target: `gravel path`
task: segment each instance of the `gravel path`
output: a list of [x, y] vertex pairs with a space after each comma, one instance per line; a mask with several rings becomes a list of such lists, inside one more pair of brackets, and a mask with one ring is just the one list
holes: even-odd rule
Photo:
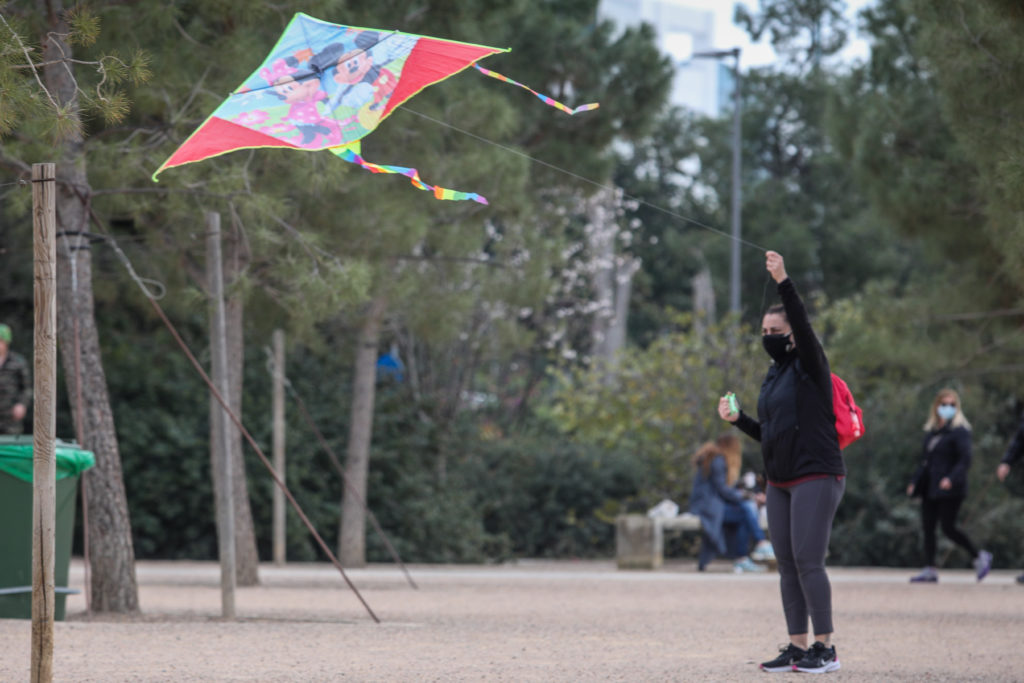
[[[412, 589], [399, 571], [387, 565], [349, 571], [350, 577], [382, 622], [376, 625], [333, 567], [322, 565], [261, 566], [262, 586], [237, 590], [237, 621], [220, 620], [219, 568], [213, 563], [139, 562], [141, 616], [129, 619], [88, 617], [82, 595], [68, 598], [68, 620], [56, 624], [55, 681], [562, 681], [722, 681], [763, 680], [756, 663], [771, 656], [786, 639], [775, 575], [732, 575], [728, 565], [713, 565], [706, 574], [694, 571], [692, 562], [672, 563], [657, 572], [618, 572], [610, 561], [593, 562], [527, 562], [498, 566], [410, 566], [419, 590]], [[980, 585], [968, 571], [945, 571], [938, 585], [908, 585], [909, 570], [832, 569], [837, 651], [843, 668], [826, 680], [871, 681], [1024, 681], [1024, 587], [1014, 584], [1014, 572], [995, 571]], [[0, 619], [0, 681], [28, 681], [31, 633], [29, 621]], [[71, 586], [82, 587], [82, 567], [72, 565]], [[805, 675], [780, 673], [782, 681]]]

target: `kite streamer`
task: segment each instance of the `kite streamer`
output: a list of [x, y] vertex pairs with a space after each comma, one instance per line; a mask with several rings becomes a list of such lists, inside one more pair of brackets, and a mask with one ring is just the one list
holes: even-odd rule
[[496, 72], [487, 69], [476, 64], [472, 65], [482, 73], [495, 79], [515, 85], [524, 89], [532, 93], [548, 105], [558, 109], [570, 115], [574, 115], [581, 112], [594, 110], [600, 107], [599, 103], [590, 103], [579, 106], [573, 109], [558, 101], [531, 88], [525, 85]]
[[431, 192], [438, 200], [471, 200], [487, 206], [488, 202], [486, 198], [476, 193], [468, 193], [430, 185], [423, 182], [416, 169], [398, 166], [377, 164], [365, 161], [359, 153], [359, 143], [352, 146], [337, 148], [332, 148], [331, 151], [345, 161], [356, 164], [373, 173], [398, 174], [408, 177], [412, 185], [421, 190]]

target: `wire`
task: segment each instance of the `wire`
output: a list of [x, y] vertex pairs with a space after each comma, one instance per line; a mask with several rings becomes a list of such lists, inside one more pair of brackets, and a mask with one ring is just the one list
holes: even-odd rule
[[[284, 494], [321, 549], [339, 572], [348, 586], [354, 593], [374, 622], [381, 623], [379, 619], [351, 580], [338, 559], [323, 539], [288, 488], [275, 471], [273, 466], [255, 440], [214, 384], [167, 316], [146, 284], [155, 282], [138, 276], [127, 257], [118, 249], [118, 254], [132, 278], [140, 288], [155, 310], [196, 371], [207, 385], [211, 394], [251, 447], [269, 472], [271, 477]], [[88, 213], [99, 229], [104, 229], [103, 224], [91, 206], [87, 206]], [[105, 235], [107, 244], [116, 244], [112, 237]]]
[[[508, 146], [410, 108], [402, 105], [399, 110], [408, 112], [421, 118], [522, 158], [603, 190], [616, 192], [621, 189], [586, 177]], [[696, 226], [735, 242], [755, 249], [763, 253], [767, 248], [745, 239], [736, 237], [730, 233], [693, 218], [681, 214], [633, 195], [623, 192], [622, 196], [641, 205], [676, 219]], [[26, 180], [9, 184], [27, 184]]]
[[[401, 109], [432, 122], [525, 159], [604, 190], [616, 191], [620, 189], [585, 177], [563, 168], [471, 132], [412, 109], [404, 105]], [[623, 197], [627, 198], [642, 205], [672, 217], [692, 224], [744, 245], [749, 246], [762, 252], [767, 252], [766, 248], [742, 238], [737, 238], [729, 233], [692, 218], [683, 215], [661, 206], [623, 192]]]
[[[155, 301], [163, 298], [166, 294], [166, 287], [160, 282], [156, 280], [148, 278], [143, 278], [136, 273], [131, 262], [120, 248], [114, 238], [108, 235], [102, 236], [111, 247], [119, 258], [131, 277], [141, 289], [146, 297]], [[150, 290], [149, 286], [153, 286], [159, 293], [155, 293]]]
[[767, 299], [767, 295], [768, 289], [772, 279], [769, 272], [766, 276], [766, 280], [764, 285], [761, 306], [761, 311], [762, 317], [765, 310], [765, 304]]
[[[284, 372], [282, 367], [281, 372], [284, 386], [294, 399], [300, 411], [341, 478], [347, 493], [352, 495], [362, 506], [393, 559], [404, 574], [412, 588], [419, 589], [408, 570], [365, 499], [350, 482], [349, 478], [336, 455], [315, 423], [304, 402]], [[275, 377], [276, 366], [271, 349], [265, 346], [264, 350], [267, 356], [267, 368], [271, 377]]]
[[318, 544], [341, 574], [347, 584], [376, 623], [380, 623], [379, 619], [354, 585], [337, 558], [317, 531], [287, 487], [278, 475], [262, 450], [220, 393], [155, 299], [151, 297], [147, 297], [154, 308], [193, 366], [202, 378], [222, 408], [254, 450], [270, 473], [275, 482], [279, 486]]

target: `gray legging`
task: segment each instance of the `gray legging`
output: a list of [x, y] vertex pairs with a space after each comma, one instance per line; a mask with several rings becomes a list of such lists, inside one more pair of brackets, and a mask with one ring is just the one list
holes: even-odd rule
[[832, 633], [831, 587], [825, 568], [825, 557], [828, 546], [833, 518], [845, 489], [845, 480], [832, 476], [811, 480], [785, 488], [772, 486], [768, 487], [766, 504], [769, 530], [777, 560], [783, 606], [789, 635], [806, 634], [809, 616], [816, 635]]

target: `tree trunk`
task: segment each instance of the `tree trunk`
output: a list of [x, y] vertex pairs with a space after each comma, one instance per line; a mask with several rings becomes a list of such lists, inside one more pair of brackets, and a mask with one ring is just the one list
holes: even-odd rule
[[602, 190], [587, 200], [587, 240], [595, 263], [592, 278], [597, 306], [591, 325], [592, 356], [605, 362], [605, 381], [612, 381], [616, 369], [618, 352], [624, 347], [626, 339], [626, 326], [630, 301], [632, 280], [640, 264], [639, 260], [626, 254], [617, 254], [617, 243], [620, 231], [616, 221], [615, 208], [618, 196], [614, 190]]
[[346, 473], [347, 485], [343, 492], [338, 558], [345, 567], [360, 567], [366, 565], [365, 548], [365, 502], [367, 498], [367, 480], [374, 411], [376, 369], [380, 331], [385, 307], [383, 299], [378, 298], [371, 303], [358, 336], [350, 425], [346, 461]]
[[693, 293], [694, 323], [698, 336], [702, 336], [710, 325], [714, 325], [716, 317], [716, 307], [712, 279], [710, 270], [706, 264], [691, 280]]
[[614, 313], [607, 335], [606, 351], [613, 364], [617, 366], [617, 356], [620, 350], [626, 346], [628, 315], [631, 299], [631, 290], [633, 278], [640, 266], [640, 259], [630, 256], [624, 255], [617, 257], [615, 268]]
[[[239, 228], [233, 224], [223, 234], [223, 275], [225, 290], [225, 318], [229, 396], [225, 397], [233, 413], [241, 419], [244, 364], [243, 300], [235, 286], [248, 261], [248, 253], [243, 247]], [[229, 420], [227, 426], [232, 462], [232, 495], [234, 514], [236, 585], [241, 586], [259, 585], [258, 555], [246, 475], [241, 431]], [[219, 424], [221, 406], [214, 402], [211, 406], [211, 465], [215, 464], [221, 441], [214, 428]]]
[[[76, 133], [64, 139], [54, 152], [58, 156], [56, 205], [58, 230], [63, 236], [58, 243], [58, 329], [61, 357], [77, 432], [81, 436], [84, 447], [95, 454], [97, 466], [85, 473], [91, 570], [91, 610], [101, 612], [135, 613], [139, 606], [130, 523], [116, 434], [101, 357], [94, 313], [91, 254], [85, 233], [89, 227], [89, 195], [82, 136]], [[40, 3], [49, 18], [48, 34], [42, 37], [44, 69], [45, 86], [60, 104], [69, 104], [73, 116], [78, 116], [76, 84], [70, 71], [73, 65], [60, 60], [71, 55], [71, 49], [60, 37], [69, 33], [60, 3]]]
[[588, 244], [594, 264], [592, 281], [597, 308], [594, 313], [591, 323], [591, 353], [593, 357], [610, 362], [611, 356], [609, 334], [612, 327], [615, 313], [615, 241], [617, 230], [613, 214], [609, 207], [612, 203], [614, 195], [612, 190], [601, 190], [587, 200], [586, 211], [588, 223], [586, 230]]

